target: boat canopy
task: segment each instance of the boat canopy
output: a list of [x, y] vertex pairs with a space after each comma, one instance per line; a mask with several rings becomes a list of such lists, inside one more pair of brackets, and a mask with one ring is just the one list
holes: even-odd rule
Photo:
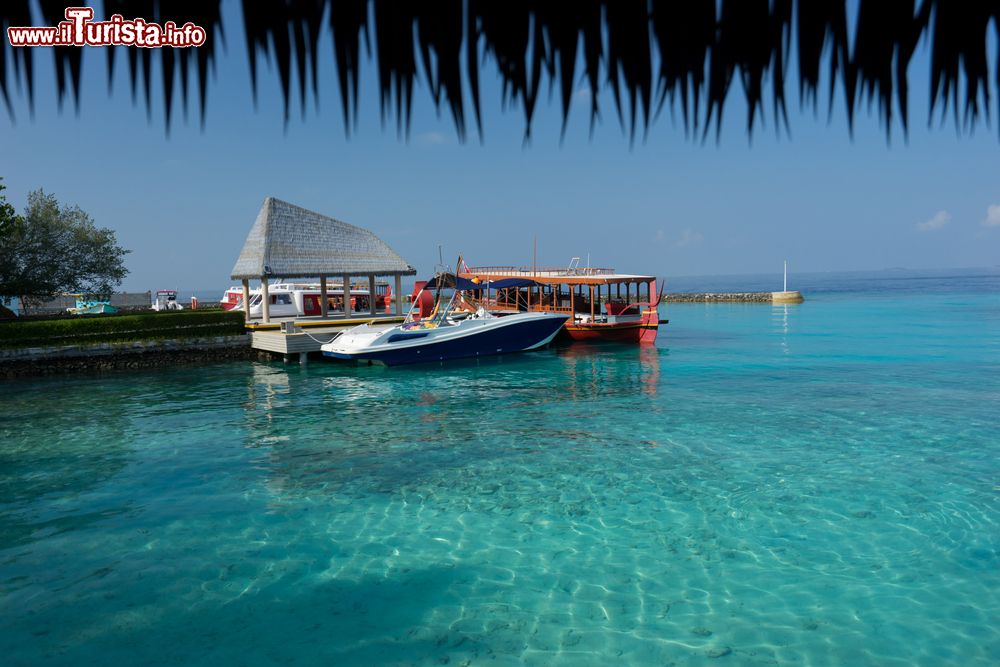
[[425, 284], [425, 289], [433, 289], [438, 287], [438, 281], [440, 277], [441, 288], [454, 288], [460, 290], [501, 289], [538, 286], [542, 284], [530, 279], [516, 278], [507, 278], [498, 280], [478, 279], [473, 279], [458, 277], [451, 273], [445, 273], [433, 278]]

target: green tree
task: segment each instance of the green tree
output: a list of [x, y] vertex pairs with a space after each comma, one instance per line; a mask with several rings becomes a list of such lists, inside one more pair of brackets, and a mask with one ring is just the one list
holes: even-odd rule
[[[6, 196], [2, 193], [6, 188], [0, 177], [0, 286], [6, 285], [8, 281], [8, 275], [15, 264], [16, 259], [13, 250], [14, 245], [13, 240], [20, 237], [23, 233], [24, 220], [17, 215], [13, 205], [6, 201]], [[10, 301], [10, 297], [0, 294], [0, 318], [14, 316], [6, 307]]]
[[0, 298], [9, 303], [12, 297], [19, 297], [23, 309], [62, 292], [81, 292], [93, 294], [110, 294], [128, 274], [123, 258], [129, 251], [119, 247], [113, 230], [97, 227], [91, 217], [77, 206], [60, 205], [54, 195], [39, 190], [29, 194], [24, 216], [18, 216], [0, 193]]

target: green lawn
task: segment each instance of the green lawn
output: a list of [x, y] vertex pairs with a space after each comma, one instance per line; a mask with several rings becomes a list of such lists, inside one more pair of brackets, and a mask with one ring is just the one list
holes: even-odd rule
[[128, 341], [158, 339], [169, 339], [240, 334], [244, 332], [244, 317], [242, 311], [206, 310], [184, 310], [130, 314], [89, 315], [50, 320], [24, 320], [0, 321], [0, 348], [13, 348], [102, 343], [116, 341]]

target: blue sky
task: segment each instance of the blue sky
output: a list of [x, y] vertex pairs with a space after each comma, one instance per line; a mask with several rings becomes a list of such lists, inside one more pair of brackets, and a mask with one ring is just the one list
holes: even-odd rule
[[[734, 85], [720, 140], [691, 141], [664, 114], [633, 147], [618, 125], [609, 93], [601, 97], [605, 117], [590, 139], [587, 95], [580, 91], [563, 143], [557, 99], [542, 100], [533, 125], [533, 141], [524, 145], [521, 109], [502, 110], [490, 64], [483, 81], [485, 139], [459, 143], [447, 111], [438, 118], [423, 84], [417, 90], [409, 142], [398, 138], [392, 121], [382, 130], [372, 70], [362, 81], [361, 118], [357, 132], [345, 138], [328, 35], [321, 44], [319, 110], [310, 97], [304, 121], [295, 103], [286, 128], [277, 76], [266, 63], [259, 67], [258, 107], [253, 106], [238, 3], [229, 3], [226, 40], [210, 89], [204, 131], [192, 105], [186, 123], [176, 105], [170, 136], [165, 134], [156, 60], [151, 121], [142, 105], [132, 105], [123, 57], [117, 58], [114, 87], [108, 95], [103, 52], [86, 52], [79, 114], [69, 99], [59, 113], [50, 53], [37, 51], [35, 117], [30, 119], [25, 97], [14, 97], [16, 122], [0, 112], [0, 168], [10, 201], [21, 210], [28, 192], [40, 187], [89, 212], [99, 225], [114, 228], [122, 245], [132, 250], [125, 289], [212, 289], [230, 284], [229, 273], [264, 197], [274, 196], [373, 230], [425, 275], [434, 268], [440, 243], [449, 261], [462, 252], [471, 264], [529, 264], [536, 236], [540, 264], [564, 265], [572, 256], [591, 257], [592, 264], [664, 276], [779, 272], [786, 257], [792, 271], [816, 271], [997, 266], [1000, 262], [1000, 225], [987, 226], [988, 207], [1000, 205], [1000, 146], [995, 117], [972, 134], [956, 132], [950, 117], [943, 127], [927, 130], [928, 58], [924, 44], [910, 67], [911, 132], [906, 142], [897, 123], [888, 142], [876, 117], [860, 113], [852, 141], [839, 98], [829, 125], [823, 98], [819, 115], [800, 109], [795, 85], [789, 85], [791, 136], [776, 137], [769, 106], [765, 126], [747, 138], [741, 89]], [[991, 62], [997, 62], [995, 37], [990, 37]]]

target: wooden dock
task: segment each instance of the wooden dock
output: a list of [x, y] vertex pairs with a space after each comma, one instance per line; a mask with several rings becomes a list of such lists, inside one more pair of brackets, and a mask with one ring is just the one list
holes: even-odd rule
[[268, 323], [252, 322], [246, 325], [251, 337], [251, 348], [281, 355], [287, 363], [296, 360], [303, 364], [310, 353], [319, 353], [322, 345], [330, 341], [346, 329], [359, 325], [369, 323], [391, 326], [403, 322], [403, 317], [391, 314], [378, 314], [359, 317], [332, 316], [325, 318], [288, 318]]

